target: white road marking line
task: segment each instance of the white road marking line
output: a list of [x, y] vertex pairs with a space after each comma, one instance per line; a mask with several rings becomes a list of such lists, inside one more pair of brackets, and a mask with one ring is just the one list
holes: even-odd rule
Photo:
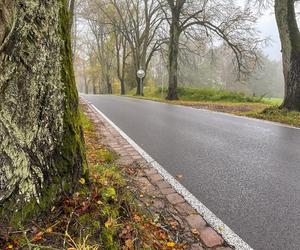
[[87, 101], [95, 110], [97, 112], [114, 128], [116, 129], [123, 138], [127, 140], [127, 142], [137, 150], [141, 155], [153, 168], [157, 170], [162, 177], [180, 194], [181, 194], [188, 203], [200, 214], [201, 214], [208, 224], [218, 232], [229, 245], [233, 246], [237, 250], [254, 250], [245, 242], [224, 223], [211, 211], [203, 204], [170, 174], [156, 161], [148, 154], [138, 145], [124, 132], [105, 115], [91, 103]]

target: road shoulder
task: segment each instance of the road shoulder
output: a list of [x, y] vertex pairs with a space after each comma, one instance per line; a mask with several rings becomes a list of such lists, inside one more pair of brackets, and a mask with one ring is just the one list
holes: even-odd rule
[[[205, 220], [176, 190], [145, 158], [145, 156], [141, 155], [98, 111], [91, 105], [81, 99], [82, 104], [86, 106], [87, 114], [90, 119], [95, 123], [105, 137], [103, 142], [119, 155], [118, 164], [129, 171], [130, 181], [132, 184], [130, 188], [137, 196], [141, 202], [141, 205], [146, 207], [153, 215], [165, 218], [171, 225], [189, 245], [189, 249], [212, 249], [223, 250], [232, 249], [219, 233], [211, 227]], [[132, 168], [132, 175], [130, 175], [130, 168]]]

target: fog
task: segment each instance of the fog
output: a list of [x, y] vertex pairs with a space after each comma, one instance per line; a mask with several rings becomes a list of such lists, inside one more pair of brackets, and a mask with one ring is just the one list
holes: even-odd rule
[[[255, 26], [259, 32], [259, 38], [263, 39], [267, 39], [267, 43], [261, 47], [259, 54], [260, 60], [249, 74], [243, 75], [239, 75], [234, 66], [234, 55], [226, 48], [222, 42], [218, 42], [213, 45], [207, 44], [201, 47], [202, 41], [191, 42], [189, 49], [180, 52], [179, 63], [179, 86], [225, 89], [225, 90], [242, 92], [249, 95], [273, 97], [283, 97], [283, 77], [281, 63], [280, 43], [274, 13], [270, 10], [264, 10], [262, 15], [258, 20]], [[96, 0], [81, 0], [77, 10], [76, 51], [75, 70], [80, 91], [85, 92], [97, 92], [106, 93], [107, 89], [107, 78], [112, 86], [114, 92], [118, 92], [120, 88], [118, 85], [116, 58], [115, 52], [109, 53], [102, 50], [108, 46], [99, 47], [99, 43], [91, 30], [89, 19], [89, 15], [95, 17], [96, 9], [89, 9], [89, 4]], [[161, 50], [154, 53], [149, 67], [145, 85], [161, 86], [162, 82], [166, 87], [168, 78], [167, 57], [167, 49], [166, 45], [162, 45]], [[132, 66], [131, 55], [129, 55], [126, 64], [126, 74], [125, 78], [127, 91], [135, 88], [135, 71]], [[105, 59], [99, 60], [97, 53], [106, 53], [110, 59], [115, 58], [109, 62], [110, 67], [108, 71], [104, 72], [103, 68], [107, 68], [107, 63]], [[112, 43], [114, 39], [113, 37], [107, 37], [101, 42]], [[98, 29], [102, 29], [104, 20], [98, 22], [92, 25], [99, 25]], [[182, 38], [182, 43], [187, 44], [187, 41]], [[106, 25], [106, 29], [111, 29]]]

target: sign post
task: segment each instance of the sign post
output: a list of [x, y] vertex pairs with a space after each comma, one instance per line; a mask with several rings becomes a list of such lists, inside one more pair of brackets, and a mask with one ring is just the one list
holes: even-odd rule
[[140, 93], [143, 97], [143, 79], [145, 76], [145, 71], [142, 69], [141, 69], [137, 71], [137, 76], [140, 80]]

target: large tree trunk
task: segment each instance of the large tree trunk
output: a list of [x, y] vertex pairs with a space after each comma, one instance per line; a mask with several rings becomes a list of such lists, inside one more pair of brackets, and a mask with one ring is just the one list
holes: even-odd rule
[[113, 93], [111, 80], [110, 79], [110, 75], [108, 74], [106, 74], [106, 78], [107, 92], [108, 94], [112, 94]]
[[[126, 61], [127, 57], [126, 40], [122, 37], [120, 37], [115, 30], [115, 45], [116, 51], [117, 73], [118, 78], [120, 82], [121, 91], [121, 95], [125, 95], [126, 94], [125, 83], [125, 73]], [[120, 55], [120, 52], [122, 48], [122, 55]], [[122, 63], [120, 58], [120, 57], [122, 57]]]
[[140, 78], [136, 77], [136, 87], [137, 85], [136, 90], [136, 96], [141, 96], [142, 95], [141, 92], [141, 87]]
[[285, 96], [284, 101], [281, 107], [290, 110], [295, 110], [300, 111], [300, 35], [298, 27], [295, 13], [294, 0], [275, 0], [275, 13], [282, 46], [283, 69], [285, 82]]
[[177, 90], [178, 80], [178, 64], [179, 46], [180, 30], [179, 17], [180, 13], [175, 10], [172, 11], [174, 11], [170, 28], [169, 50], [168, 64], [169, 78], [168, 93], [166, 99], [169, 100], [178, 100]]
[[137, 75], [138, 70], [143, 69], [147, 74], [146, 62], [145, 58], [144, 53], [141, 53], [141, 49], [137, 49], [136, 55], [134, 58], [135, 62], [134, 63], [135, 67], [135, 71], [136, 87], [137, 85], [136, 91], [136, 95], [139, 96], [143, 96], [144, 94], [144, 85], [145, 77], [142, 79], [140, 79]]
[[121, 86], [121, 95], [125, 95], [126, 93], [125, 80], [126, 68], [127, 52], [127, 43], [125, 39], [124, 40], [122, 44], [123, 44], [122, 48], [123, 46], [122, 63], [122, 67], [120, 80]]
[[143, 93], [143, 79], [141, 79], [137, 77], [136, 76], [136, 81], [137, 87], [136, 94], [137, 96], [141, 96], [145, 95]]
[[84, 92], [85, 94], [89, 94], [89, 86], [87, 77], [85, 75], [84, 80]]
[[7, 26], [8, 27], [12, 25], [12, 20], [13, 14], [12, 10], [14, 2], [13, 0], [0, 0], [0, 46], [8, 30]]
[[75, 0], [68, 0], [68, 5], [70, 14], [68, 15], [70, 15], [69, 22], [69, 29], [72, 30], [73, 23], [74, 23], [75, 7]]
[[122, 78], [120, 79], [121, 91], [121, 95], [125, 95], [126, 93], [125, 85], [125, 81], [124, 78]]
[[10, 32], [0, 44], [0, 183], [0, 216], [3, 220], [5, 214], [7, 219], [12, 215], [22, 214], [23, 219], [29, 216], [28, 212], [36, 211], [37, 203], [39, 208], [44, 209], [49, 206], [64, 192], [72, 191], [82, 174], [82, 169], [84, 158], [82, 139], [82, 132], [79, 120], [78, 99], [73, 71], [68, 12], [65, 0], [15, 0], [15, 24], [10, 26]]
[[123, 49], [122, 62], [121, 73], [119, 79], [120, 79], [121, 89], [121, 95], [125, 95], [126, 94], [125, 81], [125, 77], [126, 61], [127, 56], [126, 53], [127, 53], [126, 46], [126, 39], [124, 43], [123, 41]]

